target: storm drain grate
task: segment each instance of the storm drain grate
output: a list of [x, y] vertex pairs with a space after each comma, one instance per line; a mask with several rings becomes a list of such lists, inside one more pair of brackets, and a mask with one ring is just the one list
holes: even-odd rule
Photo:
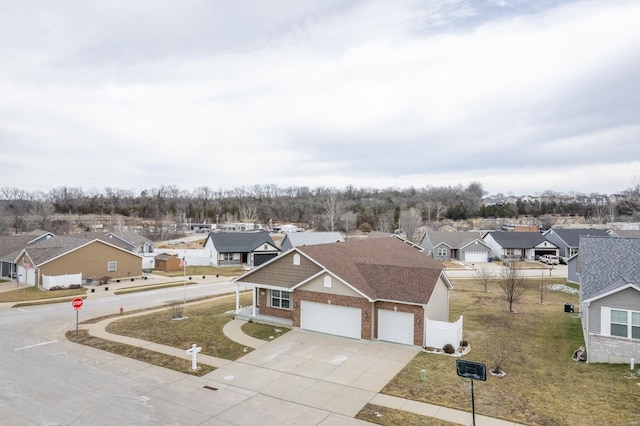
[[219, 390], [217, 388], [206, 385], [202, 388], [214, 391], [215, 391]]

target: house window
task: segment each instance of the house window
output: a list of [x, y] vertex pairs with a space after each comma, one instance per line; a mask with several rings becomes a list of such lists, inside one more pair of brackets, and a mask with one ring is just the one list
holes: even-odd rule
[[223, 260], [226, 261], [232, 261], [233, 259], [233, 253], [223, 253]]
[[293, 265], [300, 265], [300, 255], [296, 253], [296, 254], [293, 255]]
[[332, 280], [330, 276], [325, 276], [324, 279], [324, 287], [329, 288], [330, 288], [332, 284]]
[[109, 261], [107, 266], [107, 270], [110, 272], [116, 271], [117, 269], [117, 261]]
[[437, 256], [440, 257], [446, 257], [448, 253], [447, 252], [447, 248], [445, 247], [438, 247], [437, 252]]
[[610, 332], [612, 336], [625, 337], [630, 337], [634, 339], [640, 339], [640, 312], [627, 311], [623, 310], [617, 310], [611, 309], [610, 318]]
[[271, 306], [286, 309], [290, 309], [290, 292], [286, 291], [278, 290], [271, 290]]
[[515, 249], [511, 248], [507, 248], [509, 249], [505, 249], [505, 256], [508, 258], [515, 258]]

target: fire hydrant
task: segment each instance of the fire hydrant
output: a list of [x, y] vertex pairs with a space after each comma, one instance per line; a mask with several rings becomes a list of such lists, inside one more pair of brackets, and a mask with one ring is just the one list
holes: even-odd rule
[[124, 308], [122, 307], [120, 307], [120, 311], [119, 309], [121, 315], [123, 315], [124, 311]]

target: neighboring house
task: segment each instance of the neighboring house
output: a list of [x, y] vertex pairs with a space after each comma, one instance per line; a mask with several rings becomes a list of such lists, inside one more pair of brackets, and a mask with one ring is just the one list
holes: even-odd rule
[[575, 284], [579, 284], [578, 265], [579, 261], [579, 257], [577, 253], [576, 254], [567, 259], [566, 258], [567, 270], [567, 281]]
[[609, 235], [613, 237], [628, 238], [640, 238], [640, 230], [626, 229], [621, 230], [617, 229], [613, 230], [607, 231]]
[[579, 256], [580, 294], [580, 314], [588, 362], [597, 363], [629, 363], [640, 358], [640, 239], [632, 238], [588, 237], [580, 237]]
[[431, 333], [428, 325], [432, 319], [439, 324], [449, 320], [449, 292], [452, 288], [441, 263], [424, 254], [414, 246], [405, 243], [398, 238], [386, 238], [368, 239], [293, 248], [267, 263], [235, 279], [237, 286], [253, 289], [253, 304], [246, 314], [251, 318], [276, 318], [303, 329], [357, 339], [387, 341], [412, 345], [441, 347], [445, 342], [457, 347], [462, 335], [462, 319], [453, 324], [459, 334], [449, 334], [445, 340], [437, 340], [436, 332]]
[[99, 279], [107, 275], [113, 279], [132, 279], [142, 276], [141, 256], [98, 239], [86, 240], [80, 238], [56, 236], [30, 245], [20, 251], [15, 259], [18, 269], [18, 274], [23, 277], [21, 283], [41, 287], [48, 289], [52, 287], [67, 287], [74, 284], [81, 284], [88, 279]]
[[344, 239], [340, 233], [341, 232], [299, 232], [295, 233], [287, 233], [282, 242], [280, 248], [283, 253], [295, 247], [302, 246], [322, 244], [338, 242], [344, 242]]
[[14, 236], [0, 236], [0, 276], [5, 277], [12, 277], [17, 274], [17, 266], [15, 262], [15, 258], [20, 251], [29, 245], [54, 237], [55, 235], [50, 232], [40, 230], [36, 230], [24, 235]]
[[496, 258], [518, 260], [528, 260], [532, 261], [543, 255], [558, 255], [558, 248], [550, 242], [539, 232], [515, 232], [494, 231], [486, 233], [483, 238], [484, 242], [492, 249], [491, 257]]
[[598, 236], [606, 236], [608, 235], [607, 231], [599, 229], [573, 229], [553, 228], [544, 232], [543, 234], [546, 239], [559, 248], [559, 256], [566, 262], [571, 257], [578, 253], [579, 243], [580, 237], [585, 235]]
[[181, 260], [177, 255], [173, 255], [165, 253], [162, 253], [155, 256], [154, 260], [155, 262], [154, 269], [165, 272], [178, 271], [182, 269], [180, 265], [181, 264]]
[[251, 267], [258, 266], [278, 255], [280, 251], [276, 246], [270, 235], [264, 232], [250, 233], [227, 233], [220, 232], [216, 233], [209, 233], [204, 244], [204, 249], [209, 253], [211, 265], [216, 267], [225, 266], [238, 266]]
[[435, 259], [443, 261], [446, 260], [456, 260], [464, 262], [471, 262], [478, 263], [487, 262], [491, 252], [491, 248], [482, 240], [480, 232], [455, 232], [427, 231], [420, 241], [419, 245], [429, 254]]
[[137, 254], [145, 254], [154, 252], [154, 245], [152, 241], [138, 233], [134, 232], [121, 232], [117, 233], [111, 232], [82, 232], [84, 233], [73, 234], [69, 234], [68, 237], [82, 238], [90, 240], [97, 239], [104, 241]]

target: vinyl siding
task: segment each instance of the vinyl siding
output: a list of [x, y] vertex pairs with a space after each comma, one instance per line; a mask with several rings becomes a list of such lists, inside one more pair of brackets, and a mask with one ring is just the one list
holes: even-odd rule
[[601, 317], [600, 315], [602, 307], [608, 307], [614, 309], [618, 309], [634, 311], [640, 311], [640, 293], [634, 289], [629, 288], [592, 302], [591, 303], [589, 309], [589, 332], [593, 334], [601, 334]]

